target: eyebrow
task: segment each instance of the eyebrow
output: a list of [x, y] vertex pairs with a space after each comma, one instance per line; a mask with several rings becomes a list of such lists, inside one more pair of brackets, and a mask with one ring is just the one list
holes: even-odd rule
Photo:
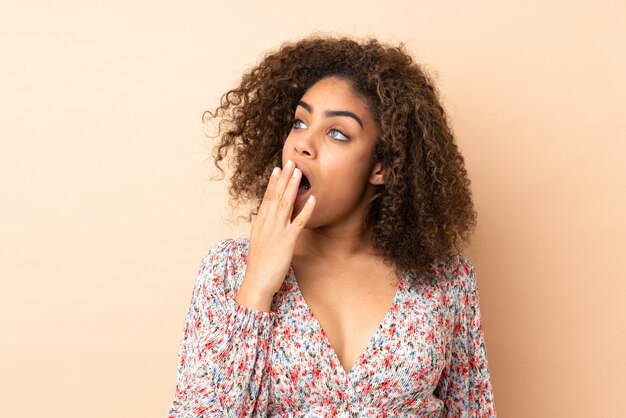
[[[328, 110], [324, 112], [325, 117], [343, 116], [350, 117], [356, 120], [363, 129], [364, 126], [360, 118], [354, 113], [349, 111], [341, 110]], [[313, 113], [313, 107], [304, 101], [300, 100], [298, 104], [308, 111], [309, 113]]]

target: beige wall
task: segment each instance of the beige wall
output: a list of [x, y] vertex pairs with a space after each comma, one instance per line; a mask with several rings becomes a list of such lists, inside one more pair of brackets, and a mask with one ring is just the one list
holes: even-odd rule
[[625, 3], [617, 1], [576, 2], [568, 1], [397, 2], [392, 7], [373, 1], [259, 2], [86, 2], [61, 0], [12, 2], [0, 11], [0, 190], [2, 198], [0, 225], [0, 391], [3, 417], [164, 417], [173, 395], [178, 347], [198, 264], [207, 249], [221, 237], [246, 235], [248, 225], [230, 228], [224, 221], [227, 211], [225, 183], [210, 183], [209, 147], [202, 134], [201, 113], [217, 104], [220, 95], [269, 49], [313, 31], [377, 36], [384, 41], [403, 41], [436, 75], [473, 183], [480, 228], [466, 254], [475, 262], [480, 283], [481, 306], [497, 409], [500, 417], [622, 417], [621, 397], [626, 389], [624, 251], [626, 200], [624, 113], [626, 108]]

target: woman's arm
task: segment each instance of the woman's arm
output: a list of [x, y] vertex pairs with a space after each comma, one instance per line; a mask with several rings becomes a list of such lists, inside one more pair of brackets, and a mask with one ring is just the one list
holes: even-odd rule
[[274, 313], [249, 308], [238, 304], [231, 296], [226, 294], [224, 283], [227, 274], [232, 274], [241, 262], [241, 244], [231, 238], [217, 243], [202, 260], [184, 327], [178, 360], [177, 381], [174, 400], [167, 418], [190, 418], [218, 416], [265, 416], [268, 397], [268, 382], [266, 375], [268, 368], [269, 337], [275, 317]]
[[474, 266], [467, 258], [461, 256], [458, 270], [462, 276], [458, 278], [458, 295], [456, 321], [452, 336], [450, 362], [444, 371], [435, 391], [435, 395], [444, 401], [445, 407], [443, 417], [471, 417], [490, 418], [496, 416], [495, 407], [480, 312], [478, 285]]

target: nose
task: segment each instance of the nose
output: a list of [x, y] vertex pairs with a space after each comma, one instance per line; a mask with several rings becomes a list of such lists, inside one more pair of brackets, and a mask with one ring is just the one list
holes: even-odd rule
[[309, 157], [315, 157], [315, 147], [313, 135], [314, 134], [310, 131], [298, 134], [294, 142], [294, 150], [297, 155], [301, 155]]

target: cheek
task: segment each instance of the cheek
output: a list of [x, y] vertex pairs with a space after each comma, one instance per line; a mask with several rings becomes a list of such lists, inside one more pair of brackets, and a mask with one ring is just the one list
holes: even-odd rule
[[295, 138], [290, 131], [290, 133], [287, 136], [283, 141], [281, 153], [281, 160], [283, 164], [292, 156], [297, 154], [294, 149], [296, 142]]
[[287, 138], [284, 142], [282, 147], [281, 156], [281, 161], [286, 161], [285, 158], [286, 152], [289, 146], [289, 142], [288, 139], [290, 138]]
[[366, 186], [368, 179], [368, 167], [363, 164], [363, 160], [356, 160], [348, 161], [342, 160], [327, 178], [326, 182], [329, 192], [334, 194], [338, 197], [348, 197], [352, 195], [358, 196], [362, 190]]

